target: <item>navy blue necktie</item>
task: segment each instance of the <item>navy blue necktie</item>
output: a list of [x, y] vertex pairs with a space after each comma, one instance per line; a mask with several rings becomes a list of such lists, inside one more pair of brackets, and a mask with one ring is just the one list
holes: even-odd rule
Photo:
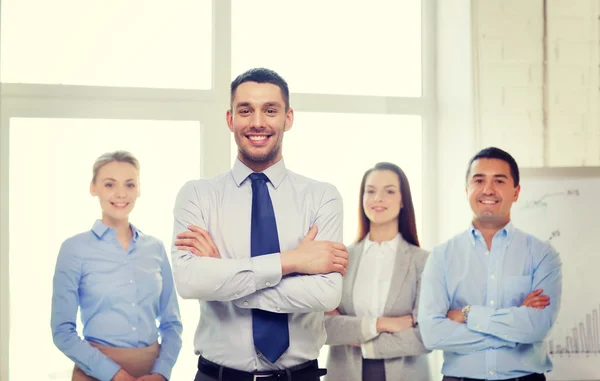
[[[252, 182], [252, 206], [251, 229], [251, 257], [280, 252], [276, 221], [272, 204], [267, 185], [268, 177], [262, 173], [253, 173], [249, 176]], [[257, 350], [272, 363], [276, 362], [279, 357], [286, 351], [289, 345], [288, 313], [275, 313], [258, 309], [252, 309], [253, 323], [253, 334], [254, 344]]]

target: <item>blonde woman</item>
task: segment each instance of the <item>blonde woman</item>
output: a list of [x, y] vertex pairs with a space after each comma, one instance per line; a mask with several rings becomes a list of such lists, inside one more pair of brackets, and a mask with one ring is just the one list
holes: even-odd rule
[[[73, 381], [164, 381], [169, 379], [181, 347], [182, 325], [170, 266], [163, 243], [156, 238], [146, 235], [128, 221], [139, 194], [139, 162], [133, 155], [123, 150], [101, 155], [94, 164], [90, 192], [99, 199], [102, 215], [89, 230], [63, 241], [57, 260], [53, 284], [51, 327], [55, 345], [74, 362]], [[83, 339], [76, 333], [76, 317], [79, 308], [83, 325]]]

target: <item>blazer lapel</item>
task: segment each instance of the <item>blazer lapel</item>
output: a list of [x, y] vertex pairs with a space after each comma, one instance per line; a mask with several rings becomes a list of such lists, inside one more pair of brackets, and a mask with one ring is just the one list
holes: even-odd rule
[[384, 309], [384, 315], [388, 317], [395, 303], [402, 293], [402, 289], [412, 260], [412, 252], [409, 243], [402, 238], [398, 245], [394, 266], [394, 270], [391, 283], [390, 288]]
[[349, 264], [342, 293], [342, 304], [347, 315], [355, 316], [355, 311], [353, 303], [353, 289], [364, 248], [365, 239], [363, 239], [349, 250]]

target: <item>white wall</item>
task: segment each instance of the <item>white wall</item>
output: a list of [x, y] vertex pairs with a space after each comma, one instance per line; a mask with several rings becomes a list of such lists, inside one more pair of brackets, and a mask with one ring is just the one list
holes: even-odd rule
[[474, 111], [473, 80], [471, 60], [472, 49], [471, 40], [471, 17], [470, 2], [462, 0], [439, 0], [438, 4], [437, 25], [437, 72], [438, 158], [438, 181], [436, 194], [438, 209], [438, 242], [445, 240], [465, 228], [469, 222], [470, 212], [465, 196], [465, 173], [468, 160], [475, 152], [475, 132], [473, 120]]

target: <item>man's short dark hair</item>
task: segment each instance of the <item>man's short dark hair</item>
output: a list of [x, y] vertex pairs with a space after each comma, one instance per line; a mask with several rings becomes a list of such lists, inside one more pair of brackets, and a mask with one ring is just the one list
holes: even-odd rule
[[513, 179], [514, 187], [518, 186], [520, 181], [519, 168], [514, 158], [510, 154], [503, 150], [495, 147], [489, 147], [481, 150], [472, 157], [469, 162], [466, 173], [466, 181], [468, 184], [471, 167], [473, 162], [479, 159], [498, 159], [503, 161], [509, 164], [510, 169], [510, 173]]
[[287, 82], [278, 74], [272, 70], [264, 68], [253, 68], [237, 76], [231, 83], [230, 98], [231, 105], [237, 89], [241, 84], [246, 82], [269, 83], [279, 87], [285, 104], [285, 109], [289, 110], [289, 90]]

